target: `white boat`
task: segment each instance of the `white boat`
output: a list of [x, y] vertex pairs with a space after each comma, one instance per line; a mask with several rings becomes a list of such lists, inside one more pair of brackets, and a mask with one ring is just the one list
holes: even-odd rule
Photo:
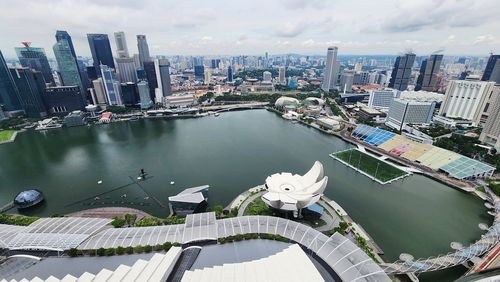
[[138, 121], [139, 119], [139, 117], [138, 116], [134, 116], [130, 118], [130, 121]]
[[218, 113], [214, 113], [214, 116], [217, 117], [221, 114]]
[[173, 181], [171, 181], [170, 184], [173, 185], [176, 183]]

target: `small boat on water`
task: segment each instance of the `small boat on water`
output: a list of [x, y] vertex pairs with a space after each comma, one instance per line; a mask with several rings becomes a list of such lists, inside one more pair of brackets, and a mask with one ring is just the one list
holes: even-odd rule
[[176, 183], [173, 181], [171, 181], [170, 184], [173, 185]]
[[139, 117], [138, 116], [134, 116], [130, 118], [130, 121], [138, 121], [139, 119]]
[[218, 113], [214, 113], [214, 116], [217, 117], [221, 114]]

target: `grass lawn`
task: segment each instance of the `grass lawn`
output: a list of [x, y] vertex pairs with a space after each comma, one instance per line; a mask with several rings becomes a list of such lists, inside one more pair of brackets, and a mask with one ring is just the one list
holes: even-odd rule
[[10, 141], [8, 140], [10, 140], [12, 136], [15, 132], [14, 130], [0, 130], [0, 142]]
[[253, 202], [249, 204], [245, 210], [244, 215], [273, 215], [273, 211], [264, 203], [260, 197], [256, 198]]
[[407, 173], [393, 166], [364, 153], [354, 149], [353, 149], [341, 152], [334, 153], [335, 156], [345, 162], [355, 167], [373, 177], [383, 182], [388, 181], [406, 174]]

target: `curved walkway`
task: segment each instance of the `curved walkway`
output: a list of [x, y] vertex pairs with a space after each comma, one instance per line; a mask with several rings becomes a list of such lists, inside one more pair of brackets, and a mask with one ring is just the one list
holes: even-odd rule
[[488, 187], [486, 189], [490, 202], [494, 205], [495, 215], [493, 225], [489, 228], [487, 233], [483, 235], [479, 240], [474, 243], [455, 252], [429, 258], [406, 261], [399, 261], [381, 265], [386, 273], [391, 274], [414, 273], [419, 273], [440, 270], [463, 264], [475, 258], [484, 254], [493, 248], [500, 240], [500, 198], [493, 193]]

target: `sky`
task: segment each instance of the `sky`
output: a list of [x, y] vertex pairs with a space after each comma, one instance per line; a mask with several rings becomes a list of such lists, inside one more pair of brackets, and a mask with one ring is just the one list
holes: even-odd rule
[[496, 0], [295, 0], [210, 0], [75, 0], [0, 0], [0, 49], [6, 57], [15, 58], [14, 47], [25, 41], [32, 42], [32, 46], [45, 48], [48, 57], [54, 57], [52, 49], [56, 30], [66, 30], [72, 36], [77, 55], [90, 56], [86, 33], [107, 33], [114, 53], [115, 47], [113, 32], [125, 31], [130, 54], [137, 53], [136, 34], [146, 34], [151, 55], [259, 55], [267, 51], [271, 54], [296, 53], [325, 55], [328, 46], [339, 46], [339, 55], [396, 55], [410, 50], [419, 55], [425, 55], [441, 50], [446, 55], [473, 55], [488, 56], [489, 52], [500, 53], [500, 1]]

